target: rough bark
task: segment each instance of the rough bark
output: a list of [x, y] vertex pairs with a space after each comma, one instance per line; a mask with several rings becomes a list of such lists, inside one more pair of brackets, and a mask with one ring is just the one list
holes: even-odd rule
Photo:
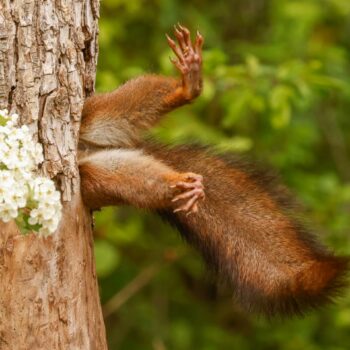
[[33, 234], [21, 236], [14, 224], [0, 224], [0, 349], [9, 349], [107, 349], [106, 339], [98, 292], [93, 254], [91, 222], [90, 213], [83, 207], [80, 196], [76, 155], [80, 117], [84, 98], [93, 92], [97, 54], [97, 22], [99, 7], [99, 0], [0, 0], [0, 108], [6, 108], [21, 115], [21, 121], [37, 131], [37, 137], [44, 146], [45, 160], [41, 171], [55, 179], [62, 192], [64, 203], [64, 214], [58, 231], [49, 238], [41, 238]]

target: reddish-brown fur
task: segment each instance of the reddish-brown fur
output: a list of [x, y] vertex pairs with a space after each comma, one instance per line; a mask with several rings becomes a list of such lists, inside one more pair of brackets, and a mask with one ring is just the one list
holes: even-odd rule
[[[140, 77], [127, 83], [112, 93], [94, 96], [88, 99], [84, 106], [80, 137], [80, 169], [82, 194], [86, 204], [94, 209], [107, 205], [130, 204], [140, 207], [156, 210], [178, 228], [187, 241], [199, 249], [210, 267], [225, 281], [232, 285], [235, 297], [246, 309], [268, 315], [298, 314], [329, 301], [343, 284], [348, 265], [348, 258], [336, 257], [316, 241], [314, 236], [299, 221], [286, 190], [271, 177], [256, 171], [236, 160], [213, 155], [206, 150], [193, 147], [168, 148], [143, 143], [140, 135], [141, 131], [154, 125], [165, 113], [194, 99], [201, 92], [201, 55], [202, 37], [197, 33], [195, 44], [191, 44], [189, 30], [179, 27], [174, 30], [178, 45], [168, 37], [168, 42], [178, 59], [174, 63], [182, 75], [180, 80], [152, 75]], [[203, 175], [203, 184], [200, 176], [189, 172]], [[206, 197], [203, 201], [203, 187]], [[182, 211], [174, 213], [175, 208]]]
[[[85, 203], [92, 209], [97, 209], [103, 206], [110, 205], [129, 204], [141, 208], [154, 209], [171, 208], [176, 210], [179, 206], [177, 202], [172, 201], [176, 195], [184, 194], [190, 189], [198, 189], [198, 184], [192, 180], [192, 173], [184, 172], [178, 172], [167, 166], [153, 157], [144, 154], [140, 151], [126, 150], [111, 150], [97, 152], [80, 160], [80, 165], [81, 187]], [[200, 185], [199, 194], [203, 191]], [[186, 188], [182, 187], [184, 183]]]
[[203, 175], [206, 198], [200, 205], [198, 213], [188, 217], [182, 214], [176, 215], [165, 209], [159, 212], [178, 228], [186, 240], [198, 248], [202, 253], [209, 266], [220, 276], [222, 280], [231, 284], [236, 298], [248, 310], [269, 315], [300, 314], [331, 299], [344, 283], [344, 279], [348, 264], [348, 258], [336, 257], [320, 244], [316, 242], [314, 235], [303, 226], [297, 218], [295, 210], [289, 206], [288, 194], [271, 176], [251, 170], [239, 160], [226, 161], [209, 153], [205, 150], [192, 147], [169, 148], [149, 145], [144, 145], [148, 152], [168, 165], [179, 171], [188, 168]]

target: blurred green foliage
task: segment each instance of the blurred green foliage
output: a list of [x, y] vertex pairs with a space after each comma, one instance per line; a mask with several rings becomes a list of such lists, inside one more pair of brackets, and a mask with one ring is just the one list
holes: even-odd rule
[[[169, 144], [195, 141], [213, 146], [218, 150], [240, 152], [272, 165], [280, 172], [284, 181], [304, 204], [306, 213], [312, 225], [326, 243], [342, 254], [350, 254], [350, 117], [350, 0], [191, 0], [102, 0], [101, 5], [100, 34], [100, 50], [97, 81], [97, 91], [110, 91], [131, 77], [147, 72], [157, 72], [169, 75], [177, 74], [169, 61], [170, 52], [163, 34], [172, 32], [172, 25], [180, 21], [195, 31], [198, 27], [205, 37], [203, 94], [194, 104], [175, 111], [153, 132], [153, 136]], [[350, 291], [334, 306], [313, 313], [302, 319], [269, 322], [241, 312], [226, 291], [211, 281], [198, 254], [183, 243], [175, 232], [153, 215], [130, 208], [106, 208], [96, 215], [96, 254], [102, 301], [111, 312], [106, 320], [110, 349], [175, 350], [195, 349], [204, 350], [225, 349], [341, 350], [350, 349]], [[142, 281], [148, 266], [157, 266], [156, 272]], [[113, 296], [117, 303], [108, 302]]]

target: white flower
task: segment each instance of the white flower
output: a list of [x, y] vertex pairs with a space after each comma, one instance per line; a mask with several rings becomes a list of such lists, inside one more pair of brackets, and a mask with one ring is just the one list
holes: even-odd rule
[[6, 125], [4, 126], [0, 126], [0, 134], [7, 135], [9, 135], [11, 133], [11, 129]]
[[13, 178], [11, 172], [7, 170], [0, 170], [0, 181], [2, 185], [2, 187], [5, 186], [11, 186], [13, 182]]
[[9, 203], [3, 203], [1, 204], [0, 205], [0, 218], [3, 222], [7, 222], [17, 217], [18, 213], [17, 208]]
[[57, 228], [59, 223], [60, 217], [60, 215], [56, 216], [55, 218], [55, 216], [50, 219], [45, 221], [45, 225], [42, 227], [47, 228], [52, 232], [54, 232]]
[[28, 218], [28, 222], [32, 225], [34, 225], [40, 223], [43, 219], [41, 214], [39, 210], [37, 209], [33, 209], [32, 211], [31, 209], [29, 220]]
[[0, 110], [0, 116], [3, 117], [7, 118], [8, 116], [8, 110], [6, 109], [2, 109], [4, 110]]
[[[19, 127], [16, 126], [19, 117], [15, 114], [9, 115], [7, 110], [0, 110], [0, 220], [6, 222], [20, 215], [19, 223], [24, 223], [28, 221], [29, 225], [40, 225], [39, 234], [46, 234], [52, 233], [56, 230], [60, 220], [62, 207], [60, 200], [60, 194], [56, 189], [53, 181], [43, 177], [37, 177], [35, 174], [38, 164], [43, 163], [43, 150], [41, 145], [33, 140], [34, 135], [26, 125]], [[18, 210], [27, 207], [30, 211], [28, 215], [28, 210]], [[25, 218], [29, 220], [22, 220]]]

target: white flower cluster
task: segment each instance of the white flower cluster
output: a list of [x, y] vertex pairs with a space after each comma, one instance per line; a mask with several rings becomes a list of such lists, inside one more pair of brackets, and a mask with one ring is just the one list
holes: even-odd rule
[[38, 166], [43, 160], [43, 153], [42, 146], [33, 140], [33, 135], [25, 124], [19, 128], [17, 125], [18, 115], [15, 114], [9, 115], [7, 110], [0, 110], [0, 220], [7, 222], [15, 218], [18, 225], [23, 232], [36, 231], [42, 234], [47, 235], [55, 231], [61, 218], [61, 209], [60, 194], [55, 188], [54, 182], [48, 178], [37, 176], [35, 172]]

